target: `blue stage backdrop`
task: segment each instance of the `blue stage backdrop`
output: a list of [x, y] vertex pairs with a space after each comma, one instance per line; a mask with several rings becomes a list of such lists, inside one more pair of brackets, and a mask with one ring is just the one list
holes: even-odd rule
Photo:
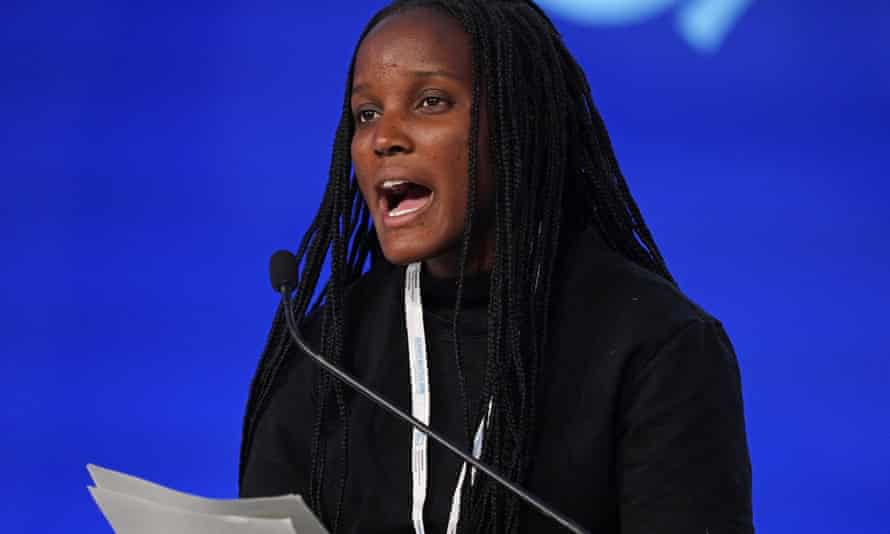
[[[95, 462], [208, 496], [235, 497], [238, 450], [245, 395], [278, 298], [268, 288], [266, 265], [270, 251], [296, 246], [321, 197], [347, 66], [357, 35], [378, 5], [374, 2], [52, 2], [38, 0], [0, 7], [0, 172], [2, 176], [2, 388], [2, 532], [111, 532], [88, 495], [85, 463]], [[890, 188], [890, 4], [885, 0], [839, 1], [649, 0], [552, 0], [544, 3], [587, 72], [625, 172], [682, 289], [726, 324], [741, 361], [754, 479], [755, 524], [761, 533], [886, 533], [890, 493], [889, 370]]]

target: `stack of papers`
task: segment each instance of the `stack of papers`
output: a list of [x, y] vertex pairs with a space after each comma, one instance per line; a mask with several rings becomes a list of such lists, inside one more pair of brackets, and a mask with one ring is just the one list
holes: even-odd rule
[[176, 491], [139, 478], [90, 464], [87, 468], [95, 485], [87, 487], [116, 534], [155, 534], [159, 533], [208, 534], [327, 534], [324, 528], [297, 494], [266, 498], [222, 500], [205, 498]]

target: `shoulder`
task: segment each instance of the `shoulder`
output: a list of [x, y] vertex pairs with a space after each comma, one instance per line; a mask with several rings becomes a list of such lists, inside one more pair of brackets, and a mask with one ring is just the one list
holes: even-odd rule
[[[343, 289], [341, 314], [343, 338], [343, 359], [340, 364], [355, 372], [360, 372], [363, 364], [361, 358], [356, 358], [357, 348], [383, 341], [396, 323], [403, 320], [402, 303], [401, 297], [404, 280], [404, 268], [381, 259]], [[328, 295], [323, 303], [310, 313], [303, 322], [302, 327], [311, 346], [322, 351], [322, 335], [330, 302]]]
[[674, 284], [628, 259], [608, 247], [594, 230], [587, 230], [564, 243], [555, 281], [555, 293], [554, 320], [573, 323], [582, 320], [592, 332], [610, 340], [612, 345], [621, 345], [630, 350], [648, 345], [657, 348], [691, 325], [696, 324], [720, 328], [719, 322], [689, 298]]
[[[351, 334], [355, 328], [370, 319], [391, 314], [393, 306], [399, 304], [400, 289], [404, 279], [403, 274], [404, 269], [381, 259], [357, 279], [348, 284], [343, 291], [343, 298], [347, 328], [347, 334]], [[324, 316], [328, 303], [322, 303], [303, 320], [301, 327], [306, 333], [306, 337], [317, 347], [320, 340]]]

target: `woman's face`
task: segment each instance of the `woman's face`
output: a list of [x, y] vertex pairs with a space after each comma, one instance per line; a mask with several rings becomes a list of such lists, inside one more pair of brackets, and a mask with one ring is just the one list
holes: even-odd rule
[[[369, 208], [384, 255], [391, 263], [402, 264], [423, 260], [428, 270], [436, 276], [453, 276], [456, 271], [467, 203], [469, 138], [472, 97], [472, 66], [469, 38], [456, 21], [434, 10], [419, 8], [388, 17], [372, 29], [359, 48], [354, 69], [351, 105], [356, 128], [351, 147], [351, 154], [360, 189]], [[469, 272], [490, 268], [493, 255], [491, 220], [492, 181], [487, 152], [488, 138], [484, 109], [480, 106], [479, 154], [474, 236], [468, 267]]]

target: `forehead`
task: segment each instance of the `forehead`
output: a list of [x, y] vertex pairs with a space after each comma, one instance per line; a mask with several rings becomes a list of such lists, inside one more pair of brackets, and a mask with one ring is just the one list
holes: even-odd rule
[[354, 76], [357, 84], [361, 78], [378, 76], [403, 69], [423, 71], [444, 70], [469, 81], [471, 70], [469, 38], [457, 21], [444, 13], [428, 8], [416, 8], [389, 16], [376, 25], [364, 39], [357, 53]]

